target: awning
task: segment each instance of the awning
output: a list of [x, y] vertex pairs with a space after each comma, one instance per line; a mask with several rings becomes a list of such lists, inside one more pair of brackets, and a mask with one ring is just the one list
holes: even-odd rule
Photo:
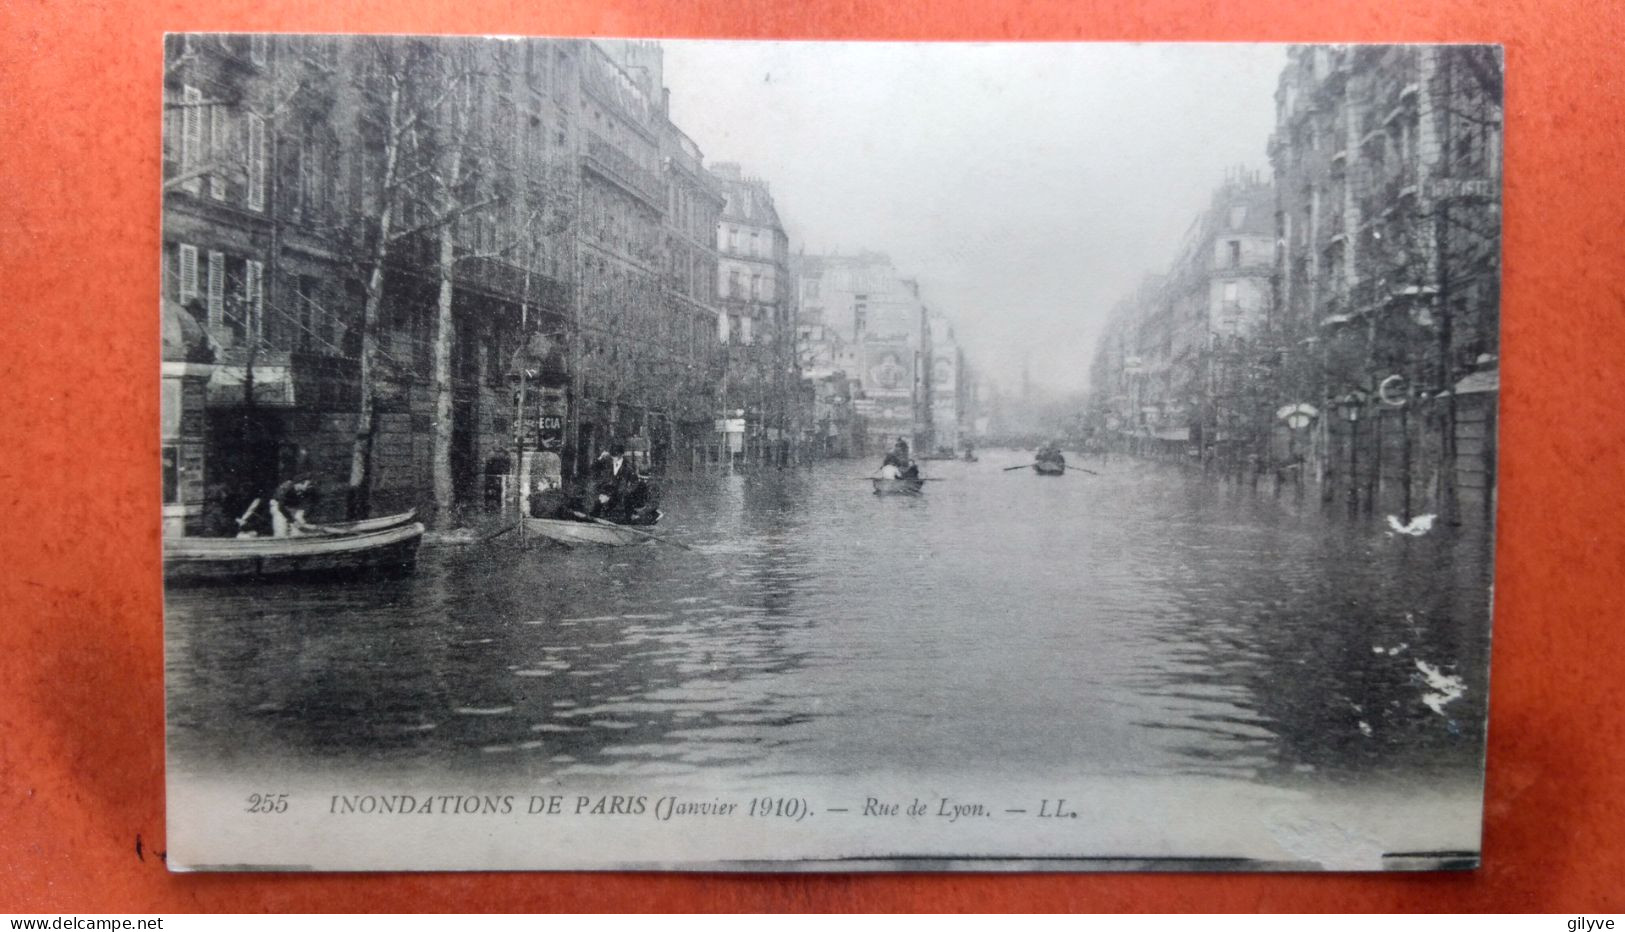
[[[278, 365], [257, 365], [252, 368], [253, 404], [271, 407], [285, 407], [295, 405], [294, 385], [289, 367]], [[206, 402], [209, 407], [227, 407], [246, 404], [244, 384], [249, 380], [249, 366], [216, 366], [206, 388]]]
[[212, 361], [217, 348], [202, 324], [178, 303], [167, 299], [161, 302], [161, 324], [162, 358], [169, 361], [188, 362]]
[[1454, 390], [1457, 395], [1497, 392], [1499, 387], [1498, 368], [1469, 374], [1457, 382]]

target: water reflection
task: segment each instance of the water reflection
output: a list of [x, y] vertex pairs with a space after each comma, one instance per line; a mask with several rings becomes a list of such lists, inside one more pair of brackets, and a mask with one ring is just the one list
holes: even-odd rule
[[1056, 479], [998, 471], [1021, 454], [934, 465], [940, 478], [921, 499], [874, 497], [851, 465], [673, 483], [662, 532], [694, 544], [693, 552], [653, 544], [610, 550], [492, 545], [425, 552], [416, 576], [352, 586], [275, 586], [171, 592], [167, 608], [172, 765], [187, 771], [285, 758], [394, 767], [425, 763], [513, 775], [723, 772], [740, 777], [885, 771], [952, 773], [1021, 767], [1034, 772], [1351, 779], [1379, 773], [1474, 773], [1481, 757], [1488, 628], [1488, 543], [1439, 533], [1420, 539], [1386, 537], [1381, 524], [1158, 467], [1121, 460]]

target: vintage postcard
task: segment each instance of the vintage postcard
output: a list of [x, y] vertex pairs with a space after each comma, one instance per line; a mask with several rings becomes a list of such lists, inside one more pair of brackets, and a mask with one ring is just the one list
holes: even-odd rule
[[1410, 870], [1479, 864], [1496, 477], [1503, 60], [1492, 46], [840, 43], [175, 33], [165, 39], [161, 331], [169, 866], [182, 870], [589, 869], [820, 870]]

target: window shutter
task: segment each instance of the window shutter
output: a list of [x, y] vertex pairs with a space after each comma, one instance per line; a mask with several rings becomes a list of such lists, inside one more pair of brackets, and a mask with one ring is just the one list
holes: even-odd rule
[[216, 105], [208, 108], [210, 120], [209, 134], [208, 163], [211, 167], [208, 179], [210, 196], [218, 201], [226, 196], [226, 178], [220, 168], [225, 159], [227, 145], [228, 115], [224, 107]]
[[264, 209], [265, 137], [264, 119], [257, 114], [248, 114], [247, 121], [247, 201], [250, 209], [258, 211]]
[[213, 328], [221, 328], [224, 323], [224, 257], [222, 253], [211, 250], [208, 254], [207, 283], [207, 308], [209, 325]]
[[194, 245], [181, 244], [179, 248], [179, 300], [183, 305], [198, 294], [197, 249]]
[[201, 157], [201, 138], [200, 107], [202, 96], [198, 88], [187, 86], [183, 90], [181, 149], [181, 161], [183, 171], [191, 168]]
[[248, 318], [247, 329], [251, 337], [257, 339], [263, 335], [264, 322], [263, 315], [263, 267], [261, 262], [256, 260], [247, 260], [245, 269], [244, 296], [244, 304]]

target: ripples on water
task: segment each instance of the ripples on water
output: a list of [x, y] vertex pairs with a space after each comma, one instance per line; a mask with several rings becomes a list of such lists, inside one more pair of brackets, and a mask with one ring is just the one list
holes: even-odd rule
[[808, 470], [673, 482], [661, 531], [697, 547], [696, 553], [654, 544], [610, 550], [515, 547], [511, 536], [477, 547], [424, 550], [416, 576], [351, 585], [285, 585], [171, 591], [167, 609], [171, 764], [190, 770], [268, 759], [389, 766], [424, 764], [500, 774], [681, 774], [704, 770], [745, 779], [883, 771], [928, 773], [1203, 774], [1269, 779], [1349, 779], [1380, 774], [1475, 774], [1481, 759], [1488, 635], [1488, 545], [1481, 539], [1387, 537], [1380, 515], [1354, 519], [1293, 499], [1122, 458], [1056, 479], [998, 469], [1023, 458], [1013, 451], [975, 464], [939, 463], [922, 498], [876, 498], [857, 477], [868, 464], [830, 463]]

